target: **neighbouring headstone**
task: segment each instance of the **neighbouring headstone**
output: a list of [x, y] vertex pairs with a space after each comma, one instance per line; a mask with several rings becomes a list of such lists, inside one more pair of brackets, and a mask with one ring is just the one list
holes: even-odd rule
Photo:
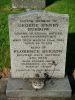
[[66, 50], [67, 46], [68, 24], [69, 18], [67, 14], [60, 14], [52, 13], [44, 11], [30, 11], [32, 12], [28, 12], [21, 14], [14, 14], [9, 16], [9, 25], [10, 39], [10, 43], [11, 61], [11, 76], [14, 78], [33, 78], [38, 74], [40, 78], [44, 78], [46, 73], [49, 77], [63, 78], [65, 74]]
[[46, 6], [45, 0], [12, 0], [12, 8], [33, 8], [38, 9], [45, 8], [45, 4]]

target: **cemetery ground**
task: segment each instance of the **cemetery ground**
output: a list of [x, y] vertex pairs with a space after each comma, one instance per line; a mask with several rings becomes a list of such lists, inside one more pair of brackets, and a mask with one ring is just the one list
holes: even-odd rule
[[[11, 14], [17, 13], [21, 13], [27, 10], [23, 9], [12, 9], [11, 4], [11, 0], [0, 0], [0, 78], [1, 76], [3, 77], [7, 77], [10, 69], [10, 54], [9, 45], [10, 47], [9, 42], [9, 37], [8, 22], [8, 15]], [[70, 18], [69, 32], [68, 41], [68, 45], [67, 49], [68, 47], [67, 56], [66, 71], [67, 74], [71, 75], [73, 71], [75, 68], [75, 0], [54, 0], [52, 1], [56, 1], [51, 4], [52, 5], [48, 5], [48, 7], [47, 7], [43, 10], [50, 11], [59, 13], [63, 13], [67, 14], [65, 13], [69, 14]], [[71, 82], [73, 87], [72, 88], [74, 91], [74, 83]], [[73, 78], [69, 78], [72, 80], [73, 82]], [[6, 82], [7, 81], [3, 82], [6, 83]]]

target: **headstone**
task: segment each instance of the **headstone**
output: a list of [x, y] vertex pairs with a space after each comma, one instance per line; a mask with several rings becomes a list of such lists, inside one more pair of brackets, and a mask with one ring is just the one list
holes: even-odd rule
[[[67, 100], [64, 98], [68, 98], [71, 97], [71, 89], [68, 78], [67, 77], [63, 78], [64, 77], [65, 73], [66, 52], [67, 42], [68, 28], [68, 24], [69, 18], [67, 14], [59, 14], [43, 11], [30, 11], [25, 13], [19, 14], [13, 14], [9, 16], [9, 30], [10, 36], [9, 34], [10, 39], [10, 43], [11, 63], [11, 76], [8, 80], [7, 89], [6, 88], [6, 93], [8, 100], [38, 100], [38, 99], [42, 100], [46, 100], [48, 99], [44, 97], [48, 97], [49, 99], [47, 100], [61, 100], [61, 98], [62, 96], [62, 100]], [[34, 81], [34, 85], [33, 83], [31, 87], [31, 83], [32, 79], [37, 81]], [[32, 88], [32, 86], [35, 87], [35, 89]], [[45, 82], [46, 79], [45, 78], [49, 79], [46, 81]], [[57, 78], [61, 78], [63, 79], [56, 79]], [[44, 83], [46, 84], [44, 86], [43, 82]], [[54, 76], [55, 79], [53, 79]], [[40, 88], [43, 87], [42, 89]], [[24, 81], [23, 79], [24, 77]], [[51, 81], [50, 79], [51, 77]], [[37, 88], [37, 92], [36, 90]]]
[[65, 70], [66, 54], [67, 42], [68, 28], [68, 24], [69, 18], [67, 14], [59, 14], [43, 11], [31, 11], [29, 12], [28, 12], [20, 14], [13, 14], [9, 16], [9, 21], [10, 43], [11, 61], [11, 74], [12, 78], [34, 78], [37, 74], [40, 78], [44, 78], [46, 74], [50, 77], [63, 78], [65, 74]]
[[38, 9], [45, 8], [45, 4], [46, 6], [45, 0], [12, 0], [12, 8], [33, 8]]

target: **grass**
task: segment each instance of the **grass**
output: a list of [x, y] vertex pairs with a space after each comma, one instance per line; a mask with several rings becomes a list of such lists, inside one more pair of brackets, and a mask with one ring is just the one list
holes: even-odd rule
[[59, 13], [69, 14], [70, 19], [69, 32], [70, 33], [75, 33], [75, 0], [56, 0], [56, 2], [46, 8], [45, 9], [45, 10]]
[[9, 41], [9, 37], [8, 24], [8, 15], [13, 13], [17, 13], [24, 12], [24, 9], [16, 10], [12, 9], [11, 6], [11, 2], [10, 1], [12, 0], [3, 0], [1, 1], [0, 2], [0, 69], [2, 69], [6, 67], [10, 67], [10, 55], [9, 44], [10, 46]]
[[[8, 23], [8, 15], [13, 13], [17, 13], [24, 12], [25, 9], [15, 10], [11, 8], [11, 0], [0, 0], [0, 69], [3, 69], [5, 67], [10, 67], [10, 55], [9, 44], [10, 46], [9, 42], [9, 38]], [[45, 9], [45, 10], [59, 13], [68, 13], [70, 16], [70, 22], [69, 33], [75, 33], [75, 17], [74, 19], [75, 15], [75, 0], [56, 0], [55, 2], [46, 8]]]
[[3, 13], [1, 14], [0, 15], [0, 68], [8, 66], [9, 62], [9, 43], [8, 30], [8, 24], [6, 24], [7, 22], [7, 17], [6, 19], [7, 14]]

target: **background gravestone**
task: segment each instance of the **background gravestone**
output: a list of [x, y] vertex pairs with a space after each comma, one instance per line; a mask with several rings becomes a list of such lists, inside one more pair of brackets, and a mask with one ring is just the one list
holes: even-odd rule
[[11, 60], [11, 74], [13, 78], [31, 78], [35, 77], [36, 73], [37, 75], [38, 73], [40, 78], [44, 78], [44, 74], [46, 73], [51, 77], [63, 78], [65, 74], [65, 70], [66, 54], [67, 41], [68, 25], [68, 15], [66, 14], [57, 14], [44, 11], [32, 11], [30, 12], [24, 13], [22, 14], [10, 15], [9, 20], [9, 26], [10, 38], [10, 42]]
[[12, 0], [12, 8], [33, 8], [38, 9], [45, 8], [45, 4], [46, 6], [45, 0]]

